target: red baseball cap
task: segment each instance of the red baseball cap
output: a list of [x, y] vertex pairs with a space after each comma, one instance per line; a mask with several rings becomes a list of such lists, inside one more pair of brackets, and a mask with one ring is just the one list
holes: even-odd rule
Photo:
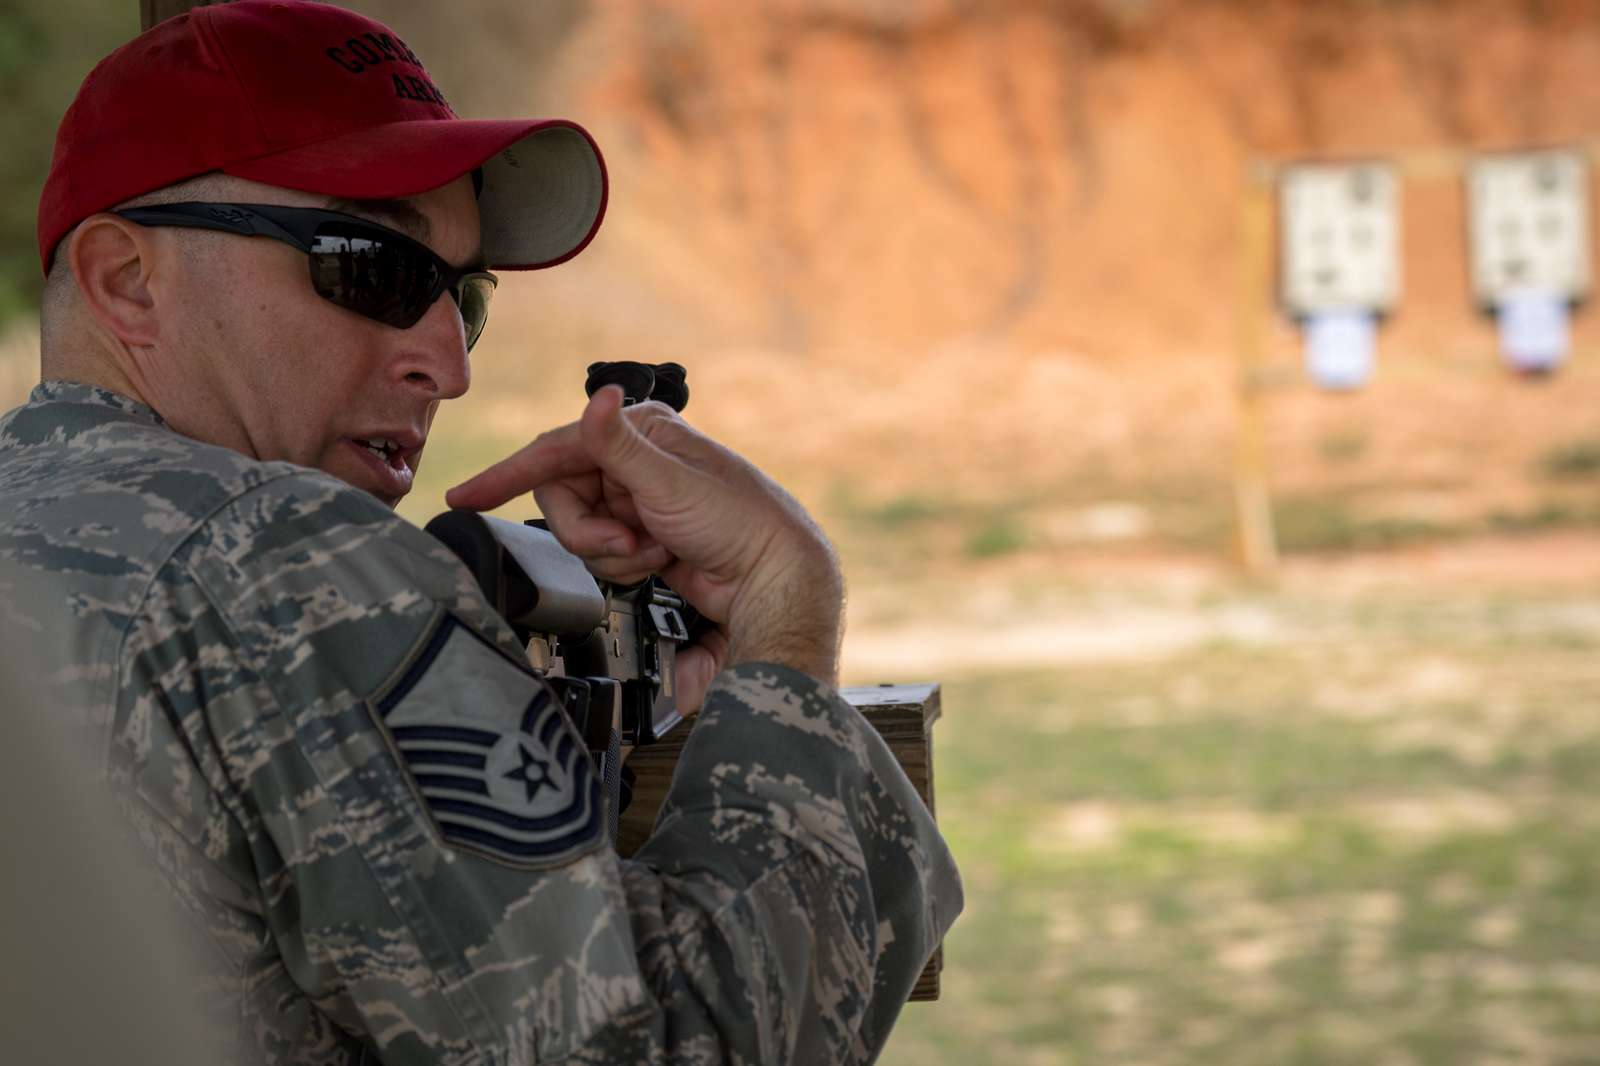
[[237, 0], [170, 18], [113, 52], [88, 74], [59, 128], [38, 214], [39, 250], [46, 272], [58, 241], [82, 219], [145, 193], [212, 171], [343, 199], [389, 199], [418, 195], [481, 167], [480, 209], [484, 252], [490, 267], [534, 270], [574, 257], [598, 231], [607, 200], [607, 177], [599, 150], [586, 130], [567, 120], [463, 120], [456, 116], [411, 49], [384, 25], [346, 9], [312, 0]]

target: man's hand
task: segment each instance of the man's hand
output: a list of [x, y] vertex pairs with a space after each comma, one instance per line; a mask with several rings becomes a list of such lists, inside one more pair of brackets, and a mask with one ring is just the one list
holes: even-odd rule
[[693, 429], [666, 405], [652, 402], [623, 408], [621, 388], [608, 386], [595, 392], [579, 421], [545, 433], [523, 449], [446, 493], [449, 506], [485, 510], [532, 490], [554, 536], [602, 579], [627, 584], [655, 572], [716, 626], [698, 645], [679, 650], [677, 678], [680, 707], [696, 710], [711, 680], [723, 666], [755, 660], [779, 662], [835, 685], [842, 624], [843, 582], [831, 545], [797, 501], [747, 461]]

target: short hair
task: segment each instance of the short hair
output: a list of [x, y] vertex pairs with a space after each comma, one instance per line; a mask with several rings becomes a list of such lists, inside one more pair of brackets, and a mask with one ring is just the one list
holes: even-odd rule
[[[145, 193], [115, 205], [110, 209], [150, 206], [197, 200], [226, 200], [237, 192], [242, 180], [214, 171]], [[53, 250], [41, 296], [40, 317], [41, 329], [47, 335], [54, 322], [58, 322], [69, 306], [75, 287], [70, 266], [63, 251], [77, 227], [67, 231]]]

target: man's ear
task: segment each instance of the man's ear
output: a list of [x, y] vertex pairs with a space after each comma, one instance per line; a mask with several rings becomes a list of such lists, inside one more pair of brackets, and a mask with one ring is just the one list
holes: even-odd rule
[[152, 234], [147, 229], [110, 213], [98, 213], [82, 221], [70, 236], [67, 251], [68, 261], [87, 310], [101, 327], [129, 346], [149, 346], [160, 337], [155, 295], [151, 286], [157, 248]]

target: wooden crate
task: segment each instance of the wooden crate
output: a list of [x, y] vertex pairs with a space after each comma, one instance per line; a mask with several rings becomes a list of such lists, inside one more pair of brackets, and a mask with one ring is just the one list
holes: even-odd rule
[[[841, 688], [841, 693], [882, 736], [931, 812], [935, 812], [932, 759], [932, 727], [941, 710], [938, 684], [908, 684]], [[694, 720], [660, 742], [634, 751], [626, 763], [636, 774], [631, 803], [620, 819], [617, 850], [624, 856], [632, 855], [650, 834]], [[935, 951], [919, 978], [911, 996], [912, 1001], [929, 1001], [939, 999], [942, 946]]]

